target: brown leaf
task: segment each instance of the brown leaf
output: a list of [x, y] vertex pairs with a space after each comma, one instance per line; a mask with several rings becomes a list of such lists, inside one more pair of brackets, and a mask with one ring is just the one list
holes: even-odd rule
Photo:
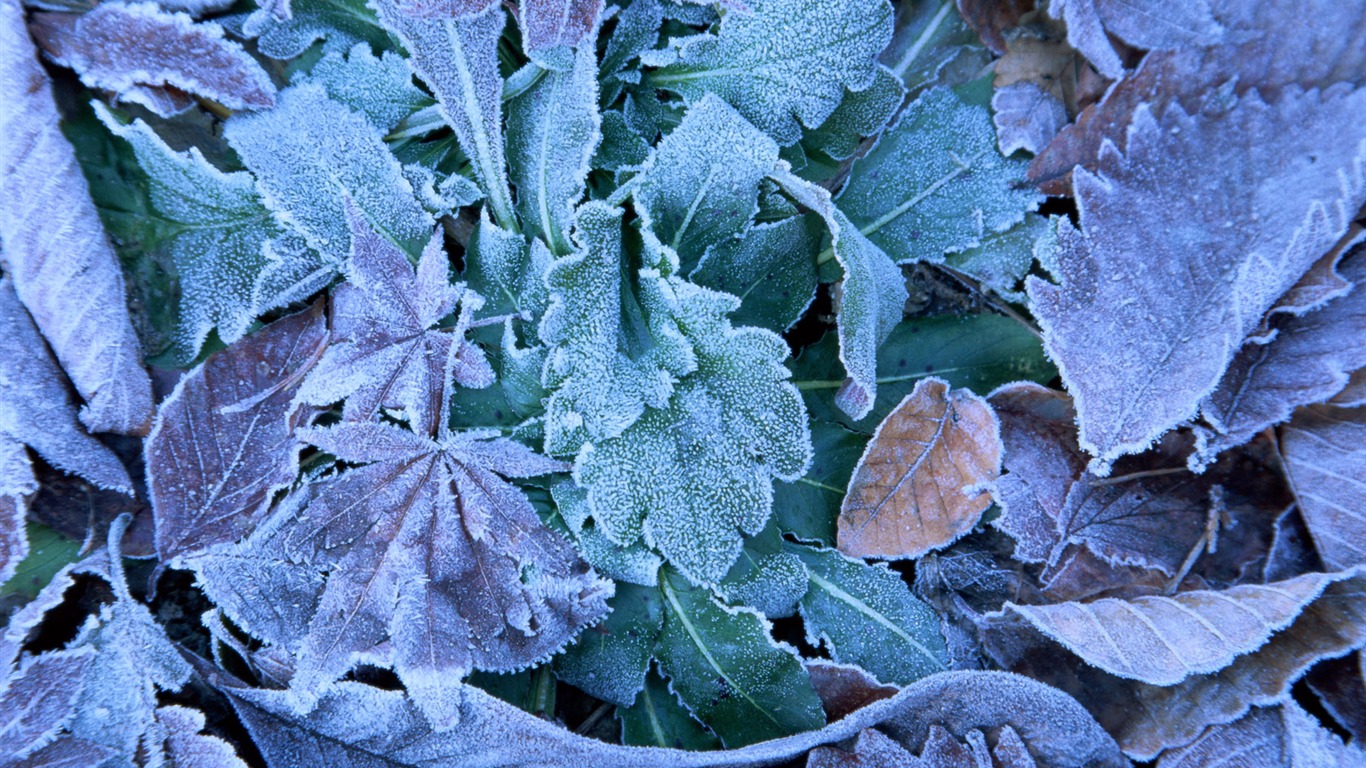
[[602, 0], [520, 0], [520, 20], [523, 32], [524, 49], [531, 51], [562, 46], [574, 47], [596, 28], [603, 6]]
[[157, 549], [162, 561], [221, 542], [234, 541], [251, 530], [275, 491], [296, 479], [299, 446], [292, 436], [290, 418], [301, 373], [317, 359], [328, 336], [321, 301], [307, 310], [282, 319], [215, 354], [184, 377], [158, 410], [156, 424], [146, 443], [149, 494], [155, 511]]
[[1111, 78], [1117, 78], [1123, 74], [1124, 63], [1110, 40], [1111, 36], [1144, 50], [1163, 49], [1210, 43], [1221, 39], [1223, 31], [1212, 15], [1209, 4], [1206, 0], [1154, 0], [1141, 4], [1118, 0], [1056, 0], [1047, 7], [1051, 16], [1065, 20], [1068, 30], [1068, 40], [1092, 62], [1100, 72]]
[[104, 2], [86, 14], [35, 12], [31, 29], [40, 46], [58, 63], [76, 71], [87, 86], [112, 92], [120, 100], [137, 103], [166, 118], [192, 107], [194, 96], [209, 98], [232, 110], [269, 108], [274, 105], [275, 88], [266, 72], [240, 45], [225, 38], [223, 28], [213, 22], [196, 22], [186, 13], [169, 13], [148, 2]]
[[1157, 768], [1205, 768], [1212, 765], [1230, 765], [1234, 759], [1238, 764], [1268, 768], [1297, 768], [1301, 766], [1346, 766], [1366, 762], [1366, 753], [1357, 746], [1349, 747], [1324, 728], [1292, 699], [1277, 707], [1257, 708], [1234, 723], [1211, 727], [1189, 746], [1165, 752], [1157, 763]]
[[828, 722], [833, 722], [874, 702], [894, 696], [898, 691], [897, 687], [881, 683], [860, 667], [832, 662], [821, 659], [813, 659], [805, 662], [806, 669], [827, 716]]
[[1340, 725], [1350, 733], [1357, 744], [1365, 743], [1366, 737], [1366, 675], [1363, 671], [1363, 654], [1358, 652], [1349, 656], [1324, 661], [1315, 666], [1306, 676], [1306, 682], [1328, 712]]
[[859, 557], [913, 558], [953, 542], [974, 527], [992, 500], [983, 487], [995, 480], [1000, 471], [1002, 450], [997, 418], [986, 402], [966, 389], [950, 391], [948, 382], [933, 376], [920, 381], [879, 426], [853, 473], [838, 521], [838, 548], [846, 554]]
[[0, 239], [6, 271], [14, 281], [14, 289], [87, 405], [79, 417], [89, 430], [141, 434], [148, 429], [152, 413], [150, 380], [141, 365], [139, 345], [128, 315], [122, 271], [102, 227], [75, 155], [58, 127], [60, 119], [49, 82], [24, 25], [24, 11], [18, 0], [0, 0], [0, 119], [0, 209]]
[[1366, 563], [1366, 407], [1347, 408], [1319, 405], [1300, 409], [1293, 420], [1282, 430], [1281, 443], [1284, 462], [1306, 523], [1325, 565], [1335, 570]]
[[998, 145], [1003, 155], [1009, 155], [1020, 149], [1034, 154], [1046, 146], [1067, 122], [1067, 112], [1062, 102], [1054, 95], [1032, 82], [1019, 82], [995, 90], [991, 103], [994, 121], [998, 136]]
[[1022, 15], [1032, 10], [1035, 5], [1035, 0], [957, 0], [956, 4], [959, 13], [971, 28], [978, 33], [984, 43], [995, 53], [1002, 54], [1006, 52], [1006, 43], [1004, 32], [1018, 23]]

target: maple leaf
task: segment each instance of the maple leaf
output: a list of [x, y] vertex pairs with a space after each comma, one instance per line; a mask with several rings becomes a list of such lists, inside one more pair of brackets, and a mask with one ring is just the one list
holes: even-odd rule
[[450, 728], [459, 718], [460, 680], [473, 669], [500, 671], [521, 669], [549, 656], [604, 613], [611, 586], [590, 572], [569, 543], [544, 526], [523, 492], [502, 478], [535, 476], [563, 469], [564, 464], [538, 456], [518, 443], [486, 433], [441, 431], [435, 439], [381, 423], [346, 423], [332, 427], [300, 429], [300, 437], [344, 461], [365, 464], [312, 487], [306, 509], [284, 511], [272, 527], [286, 558], [327, 572], [327, 577], [300, 651], [292, 688], [307, 703], [361, 660], [376, 659], [392, 665], [437, 728]]
[[152, 415], [151, 382], [141, 365], [140, 350], [126, 307], [123, 274], [100, 222], [70, 145], [58, 130], [59, 119], [50, 82], [37, 59], [37, 52], [24, 25], [23, 10], [17, 0], [3, 0], [0, 15], [0, 100], [9, 106], [0, 113], [0, 197], [9, 202], [0, 207], [0, 235], [6, 272], [14, 282], [14, 289], [86, 404], [80, 419], [90, 430], [142, 434], [147, 430]]
[[136, 103], [165, 118], [193, 107], [195, 96], [211, 99], [233, 110], [267, 108], [274, 104], [275, 88], [265, 70], [237, 43], [226, 39], [223, 28], [212, 22], [196, 22], [186, 13], [169, 13], [151, 2], [106, 2], [83, 14], [39, 12], [31, 24], [35, 39], [58, 64], [74, 69], [88, 87], [111, 91], [120, 100]]
[[[352, 247], [347, 281], [333, 292], [331, 308], [331, 344], [300, 387], [298, 398], [303, 402], [324, 405], [345, 399], [344, 417], [349, 421], [377, 419], [384, 408], [402, 409], [417, 430], [433, 431], [443, 407], [448, 362], [454, 353], [453, 377], [464, 387], [487, 387], [495, 377], [480, 349], [463, 337], [471, 316], [482, 300], [449, 281], [449, 266], [439, 231], [433, 234], [414, 269], [401, 250], [371, 227], [356, 208], [348, 204], [347, 211]], [[437, 323], [454, 312], [461, 305], [461, 317], [454, 330], [439, 330]]]

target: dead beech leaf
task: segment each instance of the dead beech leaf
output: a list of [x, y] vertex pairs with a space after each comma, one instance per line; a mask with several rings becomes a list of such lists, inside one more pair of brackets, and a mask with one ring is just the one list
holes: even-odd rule
[[86, 404], [79, 417], [89, 430], [144, 434], [151, 421], [152, 405], [150, 380], [141, 364], [140, 348], [128, 315], [122, 270], [101, 224], [73, 150], [61, 132], [52, 90], [24, 24], [24, 11], [18, 0], [0, 0], [0, 110], [0, 228], [5, 270], [14, 281], [14, 289]]
[[1294, 418], [1282, 431], [1281, 447], [1284, 463], [1306, 524], [1325, 565], [1333, 570], [1366, 564], [1366, 467], [1366, 407], [1347, 408], [1319, 405], [1298, 410]]
[[75, 70], [87, 86], [113, 92], [119, 100], [137, 103], [166, 118], [194, 105], [194, 95], [209, 98], [232, 110], [256, 109], [274, 106], [275, 88], [266, 72], [239, 44], [227, 39], [221, 26], [211, 22], [195, 22], [187, 13], [169, 13], [153, 3], [104, 2], [86, 14], [39, 12], [33, 16], [32, 31], [39, 44], [57, 63]]
[[854, 472], [838, 518], [837, 547], [847, 555], [859, 557], [913, 558], [953, 542], [971, 529], [992, 501], [984, 486], [994, 481], [1000, 473], [1002, 449], [997, 417], [984, 400], [965, 389], [950, 391], [947, 381], [935, 377], [923, 379], [880, 424]]
[[1280, 706], [1257, 708], [1236, 722], [1210, 728], [1195, 741], [1185, 747], [1164, 752], [1156, 768], [1204, 768], [1208, 766], [1232, 763], [1231, 756], [1240, 764], [1262, 766], [1266, 768], [1295, 768], [1299, 766], [1347, 766], [1366, 761], [1366, 752], [1362, 752], [1359, 745], [1349, 747], [1321, 726], [1315, 718], [1290, 699]]

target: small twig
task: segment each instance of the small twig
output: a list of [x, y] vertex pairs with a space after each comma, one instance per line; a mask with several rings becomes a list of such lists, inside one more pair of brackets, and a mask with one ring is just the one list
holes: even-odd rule
[[1140, 479], [1170, 475], [1190, 471], [1185, 467], [1172, 467], [1166, 468], [1141, 471], [1119, 476], [1099, 479], [1093, 479], [1089, 481], [1091, 486], [1108, 486]]
[[576, 734], [583, 735], [587, 733], [605, 715], [612, 705], [603, 701], [574, 731]]
[[945, 264], [932, 265], [958, 280], [971, 290], [982, 296], [983, 300], [992, 308], [1016, 321], [1037, 338], [1042, 339], [1042, 332], [1030, 320], [1019, 313], [1006, 302], [994, 296], [991, 290], [983, 287], [980, 281]]

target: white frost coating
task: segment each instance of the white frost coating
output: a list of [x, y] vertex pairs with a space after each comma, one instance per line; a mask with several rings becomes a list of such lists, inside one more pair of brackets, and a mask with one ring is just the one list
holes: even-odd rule
[[[1347, 118], [1366, 111], [1366, 91], [1335, 87], [1322, 91], [1287, 89], [1270, 105], [1251, 92], [1222, 114], [1191, 115], [1172, 104], [1158, 120], [1145, 105], [1136, 110], [1124, 155], [1108, 142], [1102, 150], [1097, 175], [1083, 170], [1073, 173], [1082, 230], [1061, 225], [1058, 286], [1031, 276], [1027, 287], [1050, 354], [1077, 403], [1081, 446], [1095, 457], [1093, 469], [1106, 473], [1116, 457], [1143, 450], [1165, 432], [1194, 416], [1201, 400], [1214, 390], [1235, 354], [1272, 306], [1341, 236], [1366, 197], [1366, 121]], [[1175, 198], [1189, 200], [1188, 206], [1163, 204]]]
[[413, 82], [412, 73], [403, 57], [391, 51], [385, 51], [377, 58], [367, 43], [358, 43], [344, 56], [335, 52], [326, 55], [305, 74], [297, 74], [292, 82], [312, 82], [323, 86], [330, 98], [364, 115], [381, 131], [389, 131], [408, 115], [432, 102]]
[[24, 24], [24, 11], [18, 0], [0, 0], [0, 105], [0, 201], [0, 239], [6, 271], [13, 280], [15, 290], [86, 404], [80, 418], [89, 430], [141, 434], [148, 428], [152, 414], [151, 382], [141, 365], [141, 352], [128, 315], [122, 271], [102, 227], [74, 153], [58, 127], [59, 118], [50, 85]]
[[372, 226], [407, 253], [416, 255], [430, 238], [434, 222], [420, 204], [399, 163], [383, 143], [381, 133], [366, 117], [329, 98], [320, 84], [305, 83], [281, 91], [278, 105], [270, 111], [235, 115], [224, 126], [224, 135], [256, 177], [263, 198], [284, 225], [299, 230], [311, 246], [334, 264], [342, 263], [353, 248], [344, 205], [348, 199], [363, 212]]
[[801, 137], [801, 127], [818, 128], [840, 103], [845, 87], [858, 92], [870, 87], [878, 71], [876, 58], [892, 38], [892, 10], [886, 0], [854, 0], [832, 3], [821, 0], [753, 0], [750, 13], [727, 13], [717, 33], [672, 40], [668, 49], [641, 55], [646, 66], [663, 67], [647, 76], [647, 84], [678, 93], [691, 103], [710, 93], [718, 95], [782, 145], [792, 144]]
[[[511, 180], [517, 190], [517, 210], [528, 237], [540, 237], [555, 255], [565, 255], [571, 250], [569, 236], [574, 207], [583, 196], [591, 159], [601, 139], [598, 97], [596, 52], [592, 44], [585, 44], [572, 54], [572, 65], [564, 72], [546, 72], [536, 84], [509, 102], [507, 149]], [[532, 9], [527, 6], [523, 17]]]
[[1068, 122], [1066, 108], [1059, 98], [1032, 81], [1020, 81], [995, 90], [991, 102], [994, 123], [998, 136], [998, 144], [1001, 154], [1008, 156], [1021, 149], [1032, 154], [1040, 152]]
[[55, 61], [76, 71], [88, 87], [111, 91], [120, 99], [137, 103], [166, 118], [193, 106], [192, 96], [203, 96], [234, 110], [267, 108], [274, 104], [275, 88], [265, 70], [237, 43], [227, 39], [221, 26], [212, 22], [196, 22], [187, 13], [169, 13], [151, 2], [107, 2], [82, 15], [40, 13], [34, 20], [34, 36]]
[[1339, 569], [1366, 564], [1366, 500], [1360, 490], [1366, 482], [1366, 407], [1340, 408], [1319, 405], [1298, 410], [1294, 419], [1283, 428], [1281, 446], [1283, 461], [1307, 526], [1326, 567]]
[[1206, 0], [1157, 0], [1139, 5], [1123, 0], [1055, 0], [1048, 5], [1048, 14], [1066, 22], [1069, 43], [1089, 59], [1100, 73], [1111, 79], [1117, 79], [1124, 74], [1123, 63], [1107, 37], [1108, 33], [1140, 49], [1163, 49], [1212, 44], [1218, 42], [1224, 30], [1216, 21]]
[[1323, 728], [1316, 718], [1306, 712], [1292, 699], [1288, 699], [1281, 705], [1255, 708], [1236, 722], [1211, 727], [1190, 744], [1163, 753], [1156, 768], [1202, 768], [1227, 762], [1231, 756], [1246, 765], [1284, 766], [1321, 768], [1342, 767], [1366, 764], [1366, 755], [1359, 745], [1346, 746], [1337, 736]]
[[804, 140], [803, 147], [820, 151], [837, 160], [843, 160], [853, 155], [864, 138], [877, 135], [887, 124], [902, 103], [907, 90], [900, 78], [885, 66], [879, 65], [875, 79], [865, 90], [847, 90], [840, 104], [821, 125]]
[[779, 333], [787, 331], [803, 316], [816, 298], [818, 279], [816, 261], [824, 229], [819, 217], [804, 213], [774, 222], [754, 225], [738, 236], [724, 239], [708, 248], [687, 278], [700, 285], [741, 297], [741, 306], [732, 319], [736, 324], [760, 326]]
[[516, 226], [509, 189], [502, 130], [502, 97], [503, 81], [498, 68], [497, 47], [505, 22], [504, 12], [497, 3], [491, 3], [478, 14], [457, 18], [420, 19], [408, 15], [398, 7], [396, 0], [376, 0], [380, 17], [402, 41], [410, 54], [409, 65], [436, 95], [442, 116], [453, 129], [461, 147], [473, 162], [476, 174], [497, 222], [506, 229], [515, 230]]
[[740, 233], [750, 225], [758, 208], [759, 182], [777, 166], [778, 145], [716, 95], [708, 94], [694, 103], [687, 111], [678, 127], [661, 140], [635, 180], [634, 198], [649, 228], [679, 255], [684, 271], [690, 271], [709, 247], [720, 240]]
[[[273, 274], [311, 266], [319, 257], [309, 252], [280, 254], [290, 262], [287, 266], [271, 258], [269, 242], [283, 233], [257, 191], [254, 179], [246, 172], [224, 173], [209, 163], [196, 147], [180, 153], [172, 149], [141, 119], [124, 126], [102, 103], [92, 102], [95, 113], [110, 131], [130, 144], [142, 170], [148, 175], [149, 199], [159, 218], [178, 226], [164, 243], [176, 271], [180, 291], [179, 322], [173, 339], [178, 360], [193, 361], [210, 330], [217, 326], [219, 338], [229, 344], [241, 338], [258, 315], [292, 301], [294, 292], [279, 279], [270, 280], [272, 290], [262, 290], [267, 271]], [[309, 288], [316, 288], [317, 280], [303, 279]]]
[[[547, 69], [563, 71], [572, 67], [575, 54], [571, 51], [596, 31], [603, 9], [603, 0], [521, 0], [519, 19], [522, 34], [523, 48], [531, 59]], [[595, 48], [591, 43], [586, 48]]]
[[979, 245], [984, 237], [1007, 230], [1035, 208], [1043, 197], [1024, 181], [1027, 160], [1005, 158], [998, 152], [996, 131], [987, 107], [969, 103], [947, 86], [928, 90], [908, 106], [896, 123], [881, 134], [875, 146], [852, 165], [848, 181], [836, 199], [840, 208], [868, 239], [892, 256], [897, 263], [921, 261], [940, 263], [945, 255]]
[[18, 566], [28, 555], [30, 550], [26, 527], [27, 497], [39, 490], [24, 444], [0, 433], [0, 584], [8, 582], [15, 574]]

